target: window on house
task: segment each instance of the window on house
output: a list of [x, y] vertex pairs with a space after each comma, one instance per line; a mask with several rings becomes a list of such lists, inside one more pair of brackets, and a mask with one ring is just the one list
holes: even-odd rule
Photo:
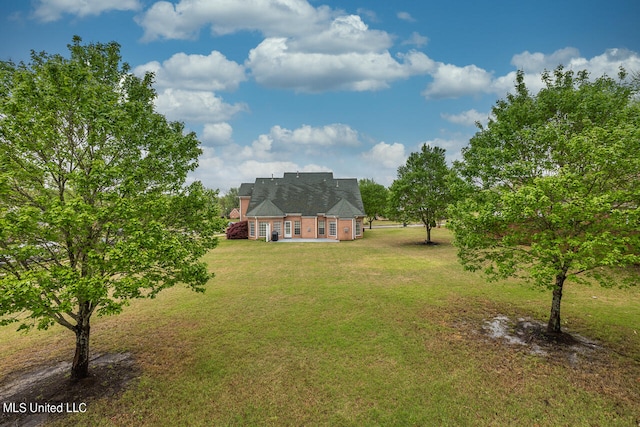
[[337, 236], [337, 222], [330, 222], [329, 225], [329, 235], [332, 236]]
[[294, 221], [294, 234], [298, 236], [301, 235], [301, 221]]
[[356, 221], [355, 226], [355, 232], [356, 236], [360, 236], [361, 235], [362, 225], [360, 221]]
[[320, 235], [324, 235], [325, 233], [325, 221], [323, 220], [319, 220], [318, 223], [318, 234]]
[[267, 233], [267, 227], [268, 223], [266, 222], [260, 222], [259, 225], [259, 237], [266, 237]]
[[280, 222], [274, 222], [273, 225], [273, 230], [279, 234], [277, 235], [282, 235], [281, 228], [282, 230], [282, 223]]
[[255, 235], [255, 223], [252, 221], [250, 221], [249, 224], [249, 235], [250, 237], [254, 237]]

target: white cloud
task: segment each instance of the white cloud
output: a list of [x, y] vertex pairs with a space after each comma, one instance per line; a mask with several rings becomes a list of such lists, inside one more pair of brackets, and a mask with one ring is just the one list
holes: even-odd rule
[[293, 130], [287, 129], [278, 125], [271, 127], [269, 134], [261, 134], [248, 146], [241, 147], [235, 146], [234, 152], [238, 153], [242, 159], [272, 160], [276, 158], [292, 157], [294, 153], [302, 153], [306, 155], [320, 155], [326, 152], [326, 147], [351, 147], [360, 145], [358, 132], [346, 125], [340, 124], [331, 124], [319, 127], [305, 125]]
[[246, 80], [244, 67], [236, 62], [228, 60], [224, 55], [217, 51], [213, 51], [208, 55], [178, 53], [161, 63], [153, 61], [135, 68], [133, 73], [140, 75], [147, 71], [155, 73], [156, 87], [166, 88], [168, 87], [195, 90], [209, 90], [213, 91], [228, 90], [235, 90], [241, 82]]
[[205, 187], [213, 189], [219, 189], [224, 192], [232, 187], [238, 187], [240, 183], [236, 181], [234, 176], [236, 169], [230, 169], [223, 158], [216, 154], [216, 150], [210, 147], [205, 146], [201, 146], [202, 153], [198, 160], [199, 167], [187, 176], [187, 182], [201, 181]]
[[416, 22], [416, 21], [409, 13], [404, 11], [401, 11], [397, 13], [397, 17], [402, 20], [409, 22]]
[[192, 180], [201, 180], [208, 188], [215, 188], [218, 186], [213, 183], [217, 180], [212, 177], [220, 177], [226, 174], [225, 169], [225, 163], [223, 159], [217, 155], [215, 149], [207, 146], [201, 146], [202, 153], [198, 160], [199, 167], [191, 175]]
[[358, 14], [365, 17], [371, 22], [378, 22], [379, 20], [377, 15], [375, 11], [369, 9], [363, 8], [359, 8], [356, 10]]
[[[198, 169], [189, 176], [191, 180], [202, 180], [208, 187], [226, 189], [238, 185], [242, 182], [252, 182], [257, 177], [282, 176], [283, 172], [302, 171], [309, 172], [328, 171], [341, 172], [315, 161], [310, 162], [304, 159], [321, 159], [320, 153], [326, 153], [328, 147], [335, 147], [330, 150], [335, 161], [331, 163], [343, 168], [342, 176], [358, 176], [362, 163], [357, 154], [351, 154], [347, 151], [340, 151], [339, 159], [335, 158], [338, 148], [360, 145], [358, 132], [343, 124], [331, 124], [325, 126], [315, 127], [304, 125], [292, 130], [279, 126], [273, 126], [268, 134], [260, 134], [248, 147], [231, 142], [224, 144], [218, 144], [215, 148], [205, 145]], [[206, 143], [215, 144], [212, 140], [218, 137], [218, 133], [230, 139], [231, 127], [225, 124], [206, 125], [201, 140]], [[393, 174], [397, 165], [393, 165]], [[379, 163], [374, 167], [380, 167]]]
[[[620, 66], [629, 71], [640, 70], [640, 54], [626, 49], [608, 49], [602, 54], [589, 59], [580, 56], [577, 49], [565, 48], [548, 55], [538, 52], [534, 53], [524, 52], [513, 57], [512, 63], [525, 71], [525, 84], [530, 91], [535, 93], [545, 86], [541, 80], [542, 74], [545, 70], [552, 72], [558, 65], [562, 65], [567, 70], [579, 71], [586, 70], [590, 73], [590, 78], [595, 79], [605, 74], [616, 79]], [[492, 84], [492, 91], [501, 95], [513, 91], [517, 73], [513, 71], [504, 76], [497, 78]]]
[[228, 104], [223, 102], [222, 98], [215, 96], [212, 92], [202, 91], [192, 91], [177, 89], [166, 89], [159, 93], [156, 99], [155, 104], [159, 112], [165, 115], [171, 120], [202, 123], [214, 123], [227, 121], [240, 112], [248, 110], [245, 104]]
[[560, 64], [566, 64], [574, 58], [579, 57], [579, 52], [576, 48], [568, 47], [556, 51], [549, 55], [538, 52], [534, 53], [527, 51], [517, 54], [512, 57], [511, 64], [527, 73], [537, 73], [542, 71], [545, 69], [551, 70], [556, 68]]
[[304, 52], [325, 53], [338, 54], [348, 52], [378, 52], [391, 47], [393, 43], [390, 35], [384, 31], [370, 30], [358, 15], [348, 15], [335, 18], [328, 27], [322, 31], [291, 39], [287, 43], [289, 49], [293, 51]]
[[442, 113], [441, 117], [448, 121], [452, 123], [461, 125], [466, 126], [474, 126], [477, 121], [484, 124], [488, 121], [489, 113], [480, 113], [474, 109], [470, 109], [472, 110], [465, 111], [459, 114], [450, 114]]
[[200, 159], [200, 167], [188, 176], [190, 181], [199, 180], [208, 188], [219, 189], [225, 191], [233, 187], [237, 187], [244, 182], [254, 182], [256, 178], [267, 178], [273, 176], [278, 177], [282, 177], [285, 172], [332, 172], [330, 168], [312, 163], [302, 165], [293, 161], [270, 161], [248, 160], [238, 162], [228, 158], [219, 156], [213, 150], [205, 148]]
[[253, 141], [251, 146], [245, 146], [240, 152], [240, 157], [248, 159], [257, 159], [266, 160], [272, 158], [272, 150], [273, 139], [267, 135], [260, 135], [257, 139]]
[[84, 17], [92, 15], [98, 15], [113, 10], [139, 10], [141, 7], [138, 0], [112, 0], [108, 1], [102, 0], [36, 0], [34, 7], [33, 17], [44, 22], [50, 22], [58, 20], [65, 14], [69, 14]]
[[[329, 172], [333, 170], [327, 166], [301, 161], [299, 162], [290, 158], [285, 159], [267, 156], [263, 158], [252, 157], [248, 158], [242, 155], [243, 148], [236, 145], [230, 145], [221, 150], [217, 150], [211, 147], [202, 146], [203, 153], [199, 159], [199, 169], [189, 174], [188, 181], [201, 180], [207, 188], [219, 189], [225, 191], [232, 187], [237, 187], [244, 182], [252, 182], [259, 177], [268, 177], [272, 175], [282, 177], [284, 172], [293, 172], [297, 171], [304, 172]], [[258, 150], [262, 148], [265, 153], [268, 151], [269, 143], [264, 137], [255, 141], [250, 148]]]
[[[563, 65], [565, 69], [576, 71], [587, 70], [594, 79], [605, 74], [616, 78], [620, 67], [624, 67], [627, 71], [640, 70], [640, 55], [636, 52], [624, 49], [609, 49], [602, 54], [589, 59], [582, 57], [577, 49], [568, 47], [549, 54], [524, 52], [513, 56], [511, 63], [520, 69], [525, 71], [525, 84], [530, 91], [534, 93], [545, 87], [541, 77], [544, 70], [552, 71], [559, 65]], [[476, 95], [490, 93], [502, 97], [507, 93], [513, 92], [516, 79], [516, 71], [512, 71], [502, 76], [494, 77], [492, 73], [473, 65], [469, 65], [462, 67], [450, 64], [437, 63], [430, 74], [434, 79], [421, 94], [428, 99], [435, 98], [456, 98], [462, 96]]]
[[201, 180], [209, 187], [225, 190], [231, 187], [236, 187], [243, 182], [252, 182], [258, 177], [282, 176], [284, 172], [300, 171], [309, 172], [330, 171], [341, 177], [375, 177], [376, 181], [384, 185], [390, 185], [396, 176], [397, 168], [406, 161], [407, 155], [404, 144], [396, 143], [389, 144], [381, 141], [367, 151], [358, 153], [348, 150], [331, 149], [332, 156], [330, 160], [317, 155], [311, 157], [306, 149], [317, 144], [318, 148], [325, 152], [328, 147], [342, 147], [342, 143], [335, 143], [342, 138], [331, 139], [326, 136], [349, 135], [348, 140], [357, 145], [357, 132], [346, 125], [334, 124], [321, 127], [302, 126], [291, 131], [280, 126], [274, 126], [268, 134], [261, 134], [250, 145], [245, 147], [232, 143], [216, 148], [204, 146], [199, 168], [188, 177], [192, 180]]
[[[388, 50], [393, 46], [393, 36], [386, 32], [369, 28], [359, 15], [348, 15], [325, 6], [314, 7], [305, 0], [221, 0], [214, 2], [203, 2], [195, 0], [182, 0], [175, 5], [167, 2], [155, 2], [137, 21], [145, 30], [144, 39], [173, 38], [183, 39], [195, 37], [203, 26], [210, 25], [214, 34], [225, 34], [243, 30], [260, 32], [267, 37], [251, 51], [244, 65], [258, 83], [270, 87], [290, 89], [303, 92], [319, 92], [331, 90], [366, 91], [388, 88], [392, 81], [426, 73], [435, 64], [424, 53], [412, 51], [392, 57]], [[190, 84], [189, 88], [217, 90], [235, 88], [244, 78], [244, 69], [220, 55], [213, 53], [207, 57], [179, 54], [162, 64], [149, 63], [146, 68], [155, 69], [158, 74], [158, 82], [173, 81], [175, 87]], [[422, 47], [427, 42], [426, 38], [415, 32], [406, 43]], [[220, 69], [221, 76], [214, 73], [208, 76], [202, 73], [212, 69], [211, 63], [225, 64], [226, 68]]]
[[399, 63], [386, 51], [380, 53], [372, 52], [351, 52], [338, 54], [290, 52], [286, 38], [267, 38], [255, 48], [250, 51], [246, 65], [252, 70], [252, 74], [258, 83], [271, 87], [288, 88], [306, 92], [317, 92], [331, 90], [348, 90], [359, 91], [376, 90], [388, 87], [391, 81], [425, 73], [431, 67], [433, 62], [421, 52], [410, 52], [399, 57], [404, 61]]
[[144, 29], [144, 40], [149, 41], [160, 38], [169, 39], [187, 39], [195, 37], [203, 26], [210, 25], [212, 33], [218, 35], [227, 34], [243, 30], [252, 31], [259, 31], [266, 35], [284, 35], [288, 36], [307, 33], [312, 29], [320, 27], [332, 17], [332, 11], [326, 6], [315, 8], [305, 0], [222, 0], [214, 1], [182, 0], [175, 4], [165, 1], [156, 2], [136, 20]]
[[207, 123], [204, 125], [202, 135], [200, 135], [200, 140], [206, 144], [215, 145], [226, 145], [231, 143], [232, 141], [233, 128], [230, 124], [225, 122], [219, 123]]
[[409, 39], [403, 41], [401, 45], [414, 45], [417, 47], [422, 47], [426, 46], [429, 40], [428, 37], [423, 36], [419, 34], [420, 33], [414, 31]]
[[375, 166], [380, 166], [384, 168], [395, 170], [406, 161], [407, 157], [404, 145], [399, 143], [388, 144], [384, 142], [379, 142], [370, 150], [362, 154], [362, 157], [367, 161]]
[[573, 58], [568, 64], [566, 68], [572, 69], [575, 71], [586, 69], [591, 72], [591, 77], [596, 78], [606, 73], [611, 77], [616, 77], [620, 67], [624, 67], [628, 72], [640, 70], [640, 54], [626, 49], [608, 49], [602, 54], [594, 57], [589, 60], [582, 58]]
[[462, 67], [450, 64], [439, 63], [431, 74], [434, 79], [421, 94], [427, 98], [455, 98], [466, 95], [473, 94], [485, 93], [490, 90], [492, 79], [492, 74], [474, 65], [469, 65]]
[[175, 5], [167, 1], [159, 1], [140, 16], [136, 17], [135, 21], [144, 29], [143, 41], [152, 41], [158, 39], [193, 39], [198, 33], [200, 28], [204, 23], [204, 21], [195, 17], [191, 19], [185, 18], [184, 14], [181, 10], [181, 4]]
[[[517, 75], [516, 70], [511, 72], [494, 80], [489, 88], [487, 88], [490, 92], [502, 97], [509, 93], [513, 93], [515, 90], [515, 86]], [[545, 86], [541, 79], [541, 72], [539, 73], [526, 73], [524, 76], [524, 82], [527, 88], [530, 92], [535, 93], [542, 89]]]
[[239, 168], [245, 171], [244, 176], [244, 182], [253, 182], [256, 177], [270, 177], [272, 174], [276, 177], [282, 177], [285, 172], [299, 171], [300, 172], [329, 172], [332, 170], [321, 165], [311, 164], [301, 166], [294, 162], [288, 161], [282, 161], [260, 162], [253, 160], [249, 160], [240, 164]]
[[321, 147], [338, 146], [356, 146], [360, 144], [358, 132], [346, 125], [342, 124], [332, 124], [319, 127], [313, 127], [308, 125], [304, 125], [294, 130], [290, 130], [276, 125], [272, 127], [269, 136], [273, 140], [280, 146], [292, 148], [299, 146]]

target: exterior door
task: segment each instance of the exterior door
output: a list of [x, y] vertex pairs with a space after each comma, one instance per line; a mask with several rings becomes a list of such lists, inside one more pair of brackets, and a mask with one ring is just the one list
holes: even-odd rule
[[285, 221], [284, 224], [284, 237], [287, 238], [291, 238], [292, 236], [292, 225], [291, 221]]

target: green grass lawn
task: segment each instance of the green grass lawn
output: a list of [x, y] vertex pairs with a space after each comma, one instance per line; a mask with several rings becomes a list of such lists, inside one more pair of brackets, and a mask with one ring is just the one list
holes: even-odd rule
[[[336, 244], [223, 241], [206, 259], [216, 275], [203, 296], [178, 287], [162, 292], [156, 300], [135, 301], [119, 316], [93, 320], [92, 352], [132, 352], [143, 373], [118, 399], [93, 401], [85, 413], [59, 421], [63, 425], [203, 425], [328, 425], [332, 426], [409, 425], [537, 425], [542, 426], [577, 425], [638, 426], [640, 414], [640, 289], [604, 289], [568, 283], [563, 301], [564, 330], [597, 340], [603, 348], [596, 358], [579, 355], [578, 360], [532, 355], [522, 346], [504, 344], [481, 333], [482, 324], [498, 315], [547, 320], [552, 295], [515, 282], [486, 283], [481, 275], [465, 272], [458, 263], [446, 229], [433, 230], [436, 246], [418, 245], [424, 238], [424, 228], [367, 229], [363, 240]], [[25, 335], [14, 333], [15, 327], [0, 327], [0, 377], [47, 360], [71, 360], [74, 337], [61, 328]]]

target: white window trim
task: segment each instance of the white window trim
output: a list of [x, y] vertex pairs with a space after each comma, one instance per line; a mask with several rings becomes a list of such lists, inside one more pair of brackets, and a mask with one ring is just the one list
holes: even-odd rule
[[334, 221], [330, 221], [329, 224], [329, 236], [332, 237], [337, 237], [338, 223], [338, 221], [336, 220]]
[[260, 221], [262, 222], [259, 222], [258, 227], [259, 232], [258, 237], [262, 238], [263, 237], [267, 237], [267, 234], [269, 226], [269, 222], [264, 221]]

